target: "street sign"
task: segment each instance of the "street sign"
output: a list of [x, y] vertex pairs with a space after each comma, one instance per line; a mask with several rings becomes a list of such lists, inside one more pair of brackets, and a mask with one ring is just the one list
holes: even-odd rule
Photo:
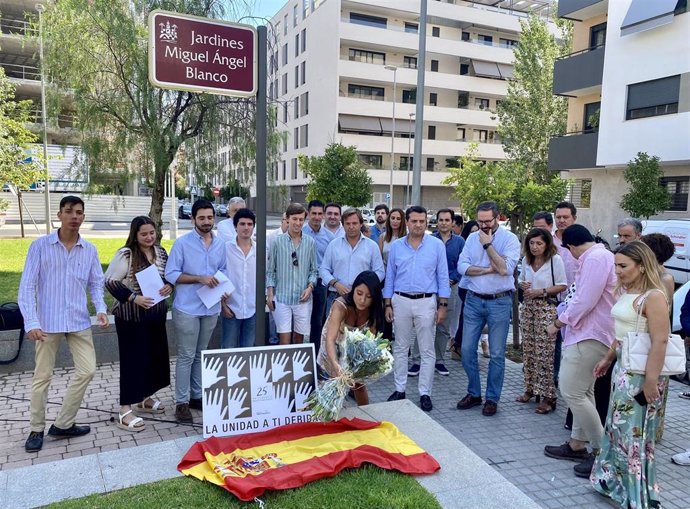
[[161, 88], [244, 97], [254, 96], [257, 91], [258, 46], [257, 41], [257, 33], [254, 27], [218, 20], [154, 9], [149, 16], [149, 80], [153, 85]]

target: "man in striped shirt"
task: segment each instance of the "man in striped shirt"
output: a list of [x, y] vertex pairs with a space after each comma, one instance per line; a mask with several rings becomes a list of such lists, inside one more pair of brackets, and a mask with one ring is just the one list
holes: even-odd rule
[[31, 391], [30, 416], [30, 433], [25, 445], [26, 452], [35, 452], [42, 449], [45, 425], [45, 407], [60, 340], [65, 337], [72, 354], [75, 367], [75, 375], [65, 395], [60, 413], [47, 434], [56, 438], [70, 438], [90, 433], [89, 425], [75, 425], [75, 419], [87, 388], [95, 373], [96, 361], [91, 329], [91, 321], [87, 305], [86, 290], [88, 289], [97, 312], [97, 321], [101, 327], [107, 327], [108, 321], [104, 299], [104, 277], [95, 247], [80, 236], [79, 229], [84, 219], [84, 203], [80, 197], [66, 196], [60, 202], [58, 217], [62, 223], [58, 231], [36, 240], [30, 245], [20, 284], [18, 299], [28, 339], [35, 341], [35, 368]]
[[286, 210], [288, 225], [287, 233], [278, 236], [272, 245], [267, 268], [267, 305], [274, 315], [280, 344], [291, 344], [294, 336], [294, 343], [302, 343], [305, 334], [309, 334], [312, 303], [312, 294], [318, 275], [316, 252], [316, 244], [313, 238], [303, 234], [302, 230], [306, 216], [306, 209], [300, 204], [292, 203]]

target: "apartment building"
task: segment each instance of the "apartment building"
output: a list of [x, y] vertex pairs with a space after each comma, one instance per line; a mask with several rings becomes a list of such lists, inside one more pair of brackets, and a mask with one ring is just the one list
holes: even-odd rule
[[[271, 185], [287, 187], [291, 201], [304, 201], [307, 179], [298, 167], [298, 155], [321, 155], [331, 141], [355, 146], [374, 183], [372, 203], [387, 202], [392, 174], [394, 207], [408, 204], [414, 143], [420, 4], [417, 0], [291, 0], [273, 17], [269, 37], [269, 101], [277, 107], [279, 129], [286, 132], [280, 161], [274, 166]], [[428, 5], [425, 75], [421, 192], [422, 204], [432, 209], [457, 204], [451, 197], [453, 189], [441, 184], [455, 158], [464, 154], [472, 141], [478, 144], [479, 158], [488, 161], [502, 160], [505, 156], [497, 131], [496, 104], [507, 94], [507, 81], [512, 75], [513, 47], [519, 43], [521, 19], [531, 10], [548, 18], [550, 6], [548, 1], [487, 0], [472, 2], [458, 0], [430, 1]]]
[[578, 207], [578, 220], [593, 230], [602, 228], [604, 235], [613, 238], [617, 222], [628, 215], [618, 205], [628, 187], [622, 175], [626, 165], [640, 151], [660, 157], [664, 175], [660, 182], [672, 196], [670, 209], [658, 215], [654, 219], [690, 218], [688, 196], [690, 189], [690, 36], [690, 17], [685, 0], [559, 0], [557, 16], [575, 21], [573, 44], [574, 53], [557, 61], [554, 70], [554, 93], [569, 97], [568, 135], [552, 139], [549, 149], [549, 168], [572, 180], [570, 198]]

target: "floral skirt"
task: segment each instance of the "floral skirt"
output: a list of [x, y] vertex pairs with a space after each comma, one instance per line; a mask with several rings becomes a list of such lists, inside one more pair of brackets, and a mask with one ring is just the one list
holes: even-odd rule
[[668, 376], [660, 377], [658, 387], [661, 397], [651, 404], [642, 407], [634, 400], [634, 396], [641, 391], [646, 376], [627, 373], [621, 366], [619, 348], [618, 361], [612, 374], [612, 390], [602, 447], [596, 459], [590, 479], [593, 486], [597, 491], [619, 503], [625, 509], [643, 509], [660, 507], [660, 490], [656, 479], [655, 450], [656, 436], [665, 403], [663, 396], [668, 387]]
[[554, 363], [555, 341], [547, 336], [546, 327], [553, 323], [557, 316], [555, 305], [549, 303], [544, 299], [531, 299], [524, 302], [521, 307], [520, 325], [523, 351], [523, 358], [525, 391], [537, 395], [547, 398], [557, 398], [556, 389], [554, 379]]

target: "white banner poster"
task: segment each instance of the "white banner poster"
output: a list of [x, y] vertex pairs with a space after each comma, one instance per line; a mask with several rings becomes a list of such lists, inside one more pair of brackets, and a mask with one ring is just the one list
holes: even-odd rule
[[303, 410], [308, 396], [316, 389], [316, 361], [313, 343], [292, 345], [210, 350], [202, 351], [203, 423], [203, 436], [229, 436], [267, 430], [286, 424], [311, 421], [311, 411]]

